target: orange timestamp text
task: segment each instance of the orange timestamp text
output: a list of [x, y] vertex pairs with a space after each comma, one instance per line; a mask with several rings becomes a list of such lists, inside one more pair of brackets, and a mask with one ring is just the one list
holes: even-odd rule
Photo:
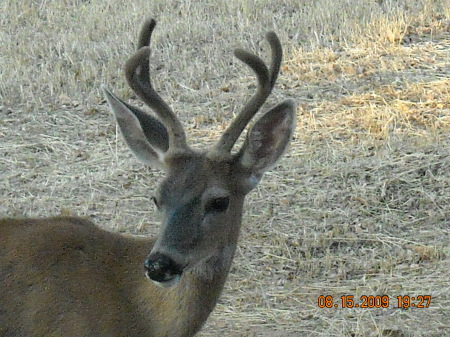
[[[344, 295], [336, 298], [331, 295], [319, 295], [317, 304], [319, 308], [389, 308], [391, 303], [390, 297], [387, 295], [362, 295], [355, 299], [355, 296], [351, 295]], [[393, 302], [395, 308], [401, 308], [406, 309], [411, 307], [418, 308], [429, 308], [431, 301], [431, 295], [419, 295], [415, 296], [403, 295], [398, 295]]]

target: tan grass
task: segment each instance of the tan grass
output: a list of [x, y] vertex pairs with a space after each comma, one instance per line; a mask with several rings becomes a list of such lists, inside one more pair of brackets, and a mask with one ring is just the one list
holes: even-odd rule
[[[232, 49], [238, 46], [265, 53], [267, 48], [261, 37], [269, 28], [278, 32], [286, 51], [281, 77], [268, 105], [289, 96], [299, 103], [297, 133], [289, 154], [248, 198], [243, 233], [225, 292], [200, 336], [447, 336], [450, 328], [450, 155], [450, 5], [446, 0], [310, 1], [161, 1], [116, 1], [51, 0], [31, 1], [4, 0], [0, 2], [0, 45], [0, 214], [11, 216], [41, 216], [63, 214], [87, 215], [102, 227], [121, 232], [156, 235], [159, 223], [149, 199], [161, 174], [138, 164], [127, 151], [99, 91], [101, 82], [138, 104], [124, 82], [121, 67], [133, 49], [137, 30], [145, 16], [158, 19], [153, 55], [155, 86], [179, 114], [198, 147], [213, 143], [228, 124], [232, 116], [254, 89], [254, 77], [232, 57]], [[390, 309], [322, 309], [317, 306], [318, 295], [335, 296], [390, 295]], [[394, 309], [397, 295], [432, 295], [430, 308]]]

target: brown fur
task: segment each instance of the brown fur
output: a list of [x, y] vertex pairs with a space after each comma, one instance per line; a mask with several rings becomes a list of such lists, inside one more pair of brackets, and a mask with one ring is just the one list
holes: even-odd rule
[[158, 288], [144, 276], [143, 262], [155, 240], [123, 236], [102, 230], [89, 221], [79, 218], [58, 217], [45, 219], [0, 219], [0, 277], [2, 285], [0, 289], [0, 336], [10, 337], [41, 336], [190, 336], [199, 330], [213, 308], [223, 286], [228, 269], [216, 274], [211, 282], [206, 282], [193, 273], [187, 272], [176, 287], [165, 289]]

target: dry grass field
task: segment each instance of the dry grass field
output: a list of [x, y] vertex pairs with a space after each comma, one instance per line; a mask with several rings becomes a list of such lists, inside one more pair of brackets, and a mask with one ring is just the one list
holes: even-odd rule
[[[138, 163], [126, 148], [99, 88], [103, 82], [117, 94], [139, 104], [125, 82], [121, 67], [132, 51], [141, 22], [148, 16], [158, 19], [153, 46], [153, 74], [155, 87], [181, 117], [192, 143], [202, 147], [213, 144], [244, 101], [254, 92], [255, 80], [250, 71], [231, 55], [234, 47], [243, 47], [267, 57], [268, 47], [263, 39], [265, 31], [276, 30], [285, 49], [285, 58], [276, 88], [265, 108], [289, 96], [298, 102], [298, 126], [291, 150], [248, 197], [240, 243], [224, 293], [199, 336], [376, 336], [409, 337], [450, 336], [450, 3], [446, 0], [234, 0], [177, 1], [59, 0], [1, 0], [0, 11], [0, 216], [22, 216], [77, 215], [91, 218], [101, 227], [122, 233], [157, 235], [159, 223], [150, 197], [161, 174]], [[360, 296], [390, 296], [390, 308], [319, 308], [318, 297], [330, 294], [338, 304], [342, 295], [353, 295], [356, 303], [361, 303]], [[431, 295], [429, 308], [397, 308], [399, 296]]]

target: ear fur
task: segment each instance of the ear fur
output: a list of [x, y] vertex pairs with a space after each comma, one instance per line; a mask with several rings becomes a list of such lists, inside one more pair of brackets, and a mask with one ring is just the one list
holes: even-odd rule
[[248, 178], [254, 180], [256, 185], [263, 173], [270, 169], [281, 157], [287, 148], [292, 138], [296, 123], [296, 106], [293, 100], [286, 100], [264, 114], [251, 128], [248, 133], [245, 141], [238, 155], [238, 159], [241, 165], [248, 169], [252, 175]]
[[137, 108], [125, 103], [112, 93], [106, 87], [102, 86], [106, 99], [111, 109], [115, 116], [122, 134], [129, 148], [136, 158], [145, 164], [157, 168], [164, 169], [164, 165], [163, 156], [168, 147], [168, 134], [166, 129], [161, 122]]

